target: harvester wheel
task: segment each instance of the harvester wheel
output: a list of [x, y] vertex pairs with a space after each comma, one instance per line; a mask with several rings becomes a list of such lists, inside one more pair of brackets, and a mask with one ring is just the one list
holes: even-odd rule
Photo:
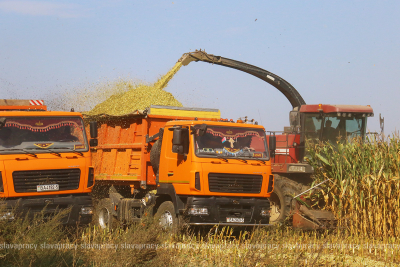
[[107, 229], [111, 230], [117, 226], [117, 220], [113, 215], [113, 206], [111, 201], [109, 198], [105, 198], [100, 200], [96, 207], [96, 212], [94, 217], [95, 221], [96, 224], [102, 229]]
[[159, 169], [160, 156], [161, 152], [161, 148], [162, 140], [160, 139], [158, 139], [153, 145], [150, 152], [150, 159], [151, 165], [153, 169], [154, 175], [156, 175], [157, 176]]
[[275, 181], [274, 190], [270, 198], [271, 206], [270, 223], [272, 224], [285, 222], [286, 218], [292, 215], [292, 205], [295, 203], [292, 203], [293, 196], [295, 196], [295, 191], [291, 187], [281, 180]]
[[170, 231], [174, 231], [178, 229], [178, 219], [176, 215], [174, 206], [172, 202], [170, 201], [164, 201], [158, 208], [155, 216], [156, 220], [160, 220], [159, 221], [160, 226], [164, 228], [164, 230]]

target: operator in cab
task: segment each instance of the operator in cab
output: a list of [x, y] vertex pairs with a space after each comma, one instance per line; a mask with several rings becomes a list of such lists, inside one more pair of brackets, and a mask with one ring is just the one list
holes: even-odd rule
[[333, 143], [337, 140], [336, 139], [337, 133], [336, 128], [332, 127], [332, 122], [331, 120], [327, 120], [325, 123], [325, 125], [322, 138], [324, 142], [325, 141], [329, 141]]

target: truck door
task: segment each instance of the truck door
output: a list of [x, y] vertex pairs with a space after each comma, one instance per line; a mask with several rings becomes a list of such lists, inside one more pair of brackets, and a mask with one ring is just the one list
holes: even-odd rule
[[187, 138], [188, 146], [188, 153], [185, 155], [173, 152], [173, 131], [166, 129], [164, 132], [164, 136], [163, 138], [160, 165], [159, 181], [164, 183], [185, 184], [189, 184], [192, 168], [191, 164], [192, 158], [192, 135], [189, 134], [183, 138]]

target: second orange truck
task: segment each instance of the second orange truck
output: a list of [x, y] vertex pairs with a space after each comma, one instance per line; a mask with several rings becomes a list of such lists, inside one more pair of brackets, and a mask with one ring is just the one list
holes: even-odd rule
[[152, 106], [146, 110], [120, 116], [103, 115], [86, 117], [87, 131], [91, 136], [92, 153], [96, 183], [96, 197], [100, 199], [97, 206], [96, 222], [103, 228], [111, 227], [115, 223], [133, 222], [140, 220], [146, 207], [151, 206], [164, 227], [176, 227], [181, 217], [190, 225], [219, 225], [247, 226], [257, 224], [264, 225], [269, 224], [270, 203], [268, 198], [273, 190], [274, 179], [271, 170], [269, 151], [266, 141], [265, 129], [260, 125], [221, 120], [219, 110], [157, 106]]

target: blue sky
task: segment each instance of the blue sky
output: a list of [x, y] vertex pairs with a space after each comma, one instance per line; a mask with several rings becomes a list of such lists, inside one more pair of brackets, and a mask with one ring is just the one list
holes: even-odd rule
[[[44, 99], [60, 97], [67, 92], [122, 78], [152, 82], [168, 71], [183, 54], [201, 48], [210, 53], [245, 62], [268, 70], [284, 78], [298, 90], [308, 104], [347, 104], [372, 105], [376, 116], [369, 121], [369, 131], [379, 131], [379, 112], [384, 116], [386, 134], [400, 129], [399, 113], [400, 69], [400, 1], [194, 1], [8, 1], [0, 0], [0, 91], [3, 98], [33, 98]], [[188, 107], [220, 108], [223, 117], [234, 118], [248, 116], [262, 123], [267, 130], [283, 130], [283, 126], [287, 126], [291, 106], [284, 96], [270, 85], [250, 75], [219, 66], [194, 62], [180, 70], [166, 90]]]

